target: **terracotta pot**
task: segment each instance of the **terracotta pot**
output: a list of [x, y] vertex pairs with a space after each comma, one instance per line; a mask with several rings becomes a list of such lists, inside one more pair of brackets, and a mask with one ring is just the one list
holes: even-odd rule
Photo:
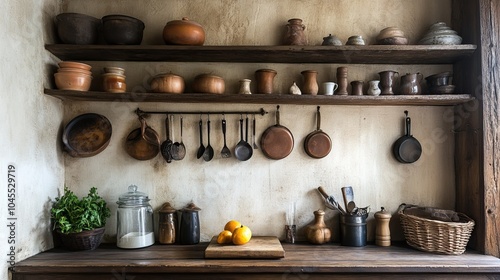
[[90, 71], [92, 67], [89, 65], [84, 63], [71, 61], [62, 61], [58, 63], [58, 66], [61, 68], [75, 68]]
[[75, 44], [79, 45], [96, 44], [98, 40], [98, 29], [101, 24], [101, 20], [88, 15], [76, 13], [62, 13], [57, 15], [55, 19], [57, 30], [58, 36], [63, 43], [68, 44]]
[[205, 40], [205, 32], [202, 26], [195, 22], [190, 20], [186, 17], [183, 17], [182, 20], [177, 20], [171, 21], [167, 23], [163, 30], [163, 39], [167, 45], [203, 45]]
[[184, 92], [185, 87], [185, 83], [183, 77], [170, 73], [160, 74], [155, 76], [151, 81], [151, 89], [153, 92], [168, 93], [172, 93], [179, 94]]
[[277, 74], [278, 73], [274, 70], [270, 69], [260, 69], [255, 72], [255, 79], [257, 84], [257, 88], [256, 93], [263, 94], [272, 94], [273, 92], [273, 84], [274, 78]]
[[209, 74], [201, 74], [197, 76], [196, 76], [193, 83], [192, 88], [193, 92], [198, 93], [224, 94], [225, 88], [225, 84], [224, 79], [218, 76]]
[[319, 88], [317, 81], [317, 71], [311, 70], [307, 70], [300, 72], [303, 76], [304, 80], [304, 84], [302, 89], [302, 93], [308, 95], [317, 95]]
[[55, 80], [56, 85], [59, 90], [65, 90], [88, 91], [91, 84], [92, 76], [87, 74], [80, 73], [66, 72], [59, 72], [54, 74]]

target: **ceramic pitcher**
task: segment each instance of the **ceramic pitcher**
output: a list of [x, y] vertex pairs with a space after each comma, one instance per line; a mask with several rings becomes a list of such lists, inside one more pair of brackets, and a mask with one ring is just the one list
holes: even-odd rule
[[399, 93], [403, 95], [416, 95], [421, 94], [421, 84], [423, 77], [424, 76], [420, 73], [414, 73], [412, 74], [408, 73], [405, 75], [401, 76], [401, 80], [399, 90], [400, 88]]
[[373, 80], [368, 82], [367, 95], [377, 96], [381, 94], [381, 90], [379, 86], [380, 81], [378, 80]]
[[398, 72], [389, 70], [385, 71], [379, 72], [380, 77], [380, 81], [381, 95], [394, 95], [393, 88], [395, 79], [399, 74]]

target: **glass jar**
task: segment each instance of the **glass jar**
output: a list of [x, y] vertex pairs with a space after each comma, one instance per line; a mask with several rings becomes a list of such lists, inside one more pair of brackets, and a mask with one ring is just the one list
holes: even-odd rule
[[128, 187], [128, 192], [123, 194], [119, 197], [117, 215], [117, 246], [120, 248], [130, 249], [147, 247], [154, 244], [153, 215], [153, 209], [149, 203], [150, 199], [148, 198], [147, 194], [137, 191], [138, 186], [132, 185]]

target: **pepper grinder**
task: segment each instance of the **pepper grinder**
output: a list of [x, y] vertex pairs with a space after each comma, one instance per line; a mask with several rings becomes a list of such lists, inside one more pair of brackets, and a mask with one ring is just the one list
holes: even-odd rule
[[384, 207], [381, 207], [381, 211], [375, 212], [374, 216], [376, 220], [376, 245], [381, 246], [389, 246], [391, 245], [391, 241], [389, 223], [391, 218], [391, 214], [390, 213], [386, 211]]
[[336, 73], [337, 79], [338, 89], [336, 93], [334, 94], [339, 95], [348, 95], [348, 93], [347, 89], [348, 85], [347, 74], [348, 74], [347, 67], [338, 67], [337, 70], [337, 75]]

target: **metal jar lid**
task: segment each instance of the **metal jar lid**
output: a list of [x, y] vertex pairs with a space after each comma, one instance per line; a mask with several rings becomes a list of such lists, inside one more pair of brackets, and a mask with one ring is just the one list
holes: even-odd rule
[[118, 201], [117, 204], [122, 205], [140, 205], [145, 204], [147, 205], [150, 200], [147, 194], [142, 192], [137, 191], [138, 187], [135, 185], [130, 185], [128, 188], [128, 192], [125, 193], [120, 196]]

